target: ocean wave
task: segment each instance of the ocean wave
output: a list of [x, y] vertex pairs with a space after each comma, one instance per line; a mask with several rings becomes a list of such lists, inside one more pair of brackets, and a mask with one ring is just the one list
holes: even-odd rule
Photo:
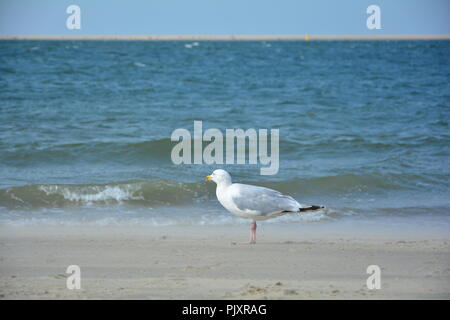
[[90, 185], [76, 185], [54, 184], [32, 185], [8, 188], [0, 191], [0, 206], [14, 208], [69, 207], [91, 205], [112, 205], [126, 203], [141, 206], [156, 206], [179, 205], [188, 204], [202, 198], [202, 194], [208, 194], [206, 186], [197, 183], [183, 183], [165, 180], [157, 181], [134, 181], [120, 182], [108, 184]]
[[[65, 144], [37, 143], [31, 149], [29, 143], [12, 143], [3, 141], [0, 145], [0, 163], [16, 167], [34, 166], [41, 164], [64, 164], [81, 161], [92, 162], [113, 160], [128, 163], [147, 163], [151, 161], [159, 163], [171, 163], [171, 150], [178, 142], [171, 141], [168, 137], [153, 140], [134, 142], [121, 141], [117, 142], [109, 141], [94, 141], [66, 143]], [[411, 150], [419, 146], [444, 145], [449, 142], [447, 136], [425, 136], [409, 137], [390, 142], [383, 138], [373, 140], [357, 135], [347, 134], [333, 136], [328, 139], [322, 137], [314, 136], [302, 140], [287, 138], [280, 141], [280, 153], [292, 157], [298, 157], [299, 153], [328, 153], [332, 150], [358, 150], [363, 150], [375, 152], [394, 150]], [[114, 125], [105, 125], [105, 123], [114, 122], [116, 118], [108, 118], [102, 124], [98, 124], [99, 128], [109, 128]], [[202, 147], [206, 147], [209, 143], [204, 141]], [[248, 153], [248, 143], [244, 152]]]
[[[0, 190], [0, 206], [8, 208], [47, 208], [74, 207], [98, 205], [103, 206], [126, 204], [142, 207], [154, 207], [194, 205], [215, 199], [215, 185], [202, 182], [195, 182], [191, 183], [168, 180], [137, 181], [128, 181], [116, 182], [105, 184], [41, 184], [12, 187]], [[254, 184], [272, 188], [291, 195], [314, 196], [326, 194], [331, 195], [342, 195], [354, 192], [374, 193], [389, 192], [396, 190], [411, 190], [433, 182], [432, 177], [426, 176], [372, 173], [374, 174], [346, 174], [303, 179], [295, 179], [280, 181], [274, 181], [258, 183], [248, 182]]]
[[13, 145], [4, 143], [2, 147], [2, 155], [0, 156], [2, 163], [15, 166], [32, 166], [41, 163], [64, 163], [81, 160], [92, 161], [110, 159], [129, 159], [129, 161], [134, 162], [153, 160], [170, 161], [171, 149], [174, 143], [169, 139], [158, 139], [154, 140], [129, 143], [127, 142], [86, 142], [62, 144], [48, 146], [42, 145], [31, 149], [25, 144], [15, 144]]

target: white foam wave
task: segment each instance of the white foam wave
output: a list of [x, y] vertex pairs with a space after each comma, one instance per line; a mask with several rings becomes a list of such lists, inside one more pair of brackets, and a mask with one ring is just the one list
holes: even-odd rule
[[74, 202], [90, 203], [99, 202], [107, 202], [111, 201], [120, 202], [128, 200], [144, 200], [142, 194], [136, 194], [141, 185], [137, 184], [134, 184], [132, 185], [108, 186], [99, 186], [85, 187], [81, 190], [74, 187], [51, 185], [45, 185], [39, 186], [39, 190], [44, 192], [48, 195], [62, 195], [66, 200]]
[[139, 62], [134, 62], [134, 65], [138, 67], [146, 67], [147, 65], [143, 63]]
[[[159, 210], [148, 208], [113, 210], [109, 208], [91, 208], [83, 210], [71, 210], [59, 209], [45, 210], [31, 213], [23, 211], [18, 211], [10, 212], [6, 215], [0, 215], [0, 225], [15, 226], [95, 226], [103, 227], [114, 226], [134, 226], [153, 227], [176, 226], [220, 226], [247, 225], [251, 221], [247, 219], [242, 219], [221, 210], [220, 211], [212, 210], [207, 212], [199, 213], [191, 208], [185, 210], [180, 208], [176, 209], [172, 209]], [[261, 222], [265, 224], [306, 223], [312, 223], [332, 219], [323, 212], [309, 212], [311, 213], [292, 214]]]
[[184, 48], [188, 48], [189, 49], [200, 45], [199, 44], [198, 42], [194, 42], [192, 43], [188, 43], [184, 45], [186, 47]]

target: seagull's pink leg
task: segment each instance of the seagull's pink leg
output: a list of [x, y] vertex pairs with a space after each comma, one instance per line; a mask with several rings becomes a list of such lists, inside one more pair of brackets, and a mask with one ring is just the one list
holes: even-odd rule
[[256, 221], [253, 221], [251, 225], [251, 235], [250, 244], [255, 244], [256, 242], [256, 232], [257, 226]]
[[250, 229], [251, 233], [250, 240], [249, 242], [241, 243], [232, 242], [233, 245], [239, 244], [242, 245], [255, 244], [256, 242], [256, 227], [257, 229], [256, 221], [253, 221], [251, 224]]

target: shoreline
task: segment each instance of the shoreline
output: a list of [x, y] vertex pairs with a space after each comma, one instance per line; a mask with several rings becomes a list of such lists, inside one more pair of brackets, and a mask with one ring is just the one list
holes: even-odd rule
[[[325, 229], [294, 226], [260, 226], [256, 245], [237, 245], [234, 241], [246, 241], [248, 236], [248, 226], [232, 226], [216, 228], [206, 227], [126, 228], [120, 226], [109, 228], [63, 228], [59, 227], [43, 228], [2, 227], [0, 234], [0, 299], [296, 299], [450, 299], [450, 236], [443, 234], [431, 236], [430, 230], [421, 234], [388, 232], [386, 235], [342, 230], [328, 231], [334, 229], [332, 225]], [[80, 265], [82, 278], [80, 290], [67, 290], [66, 285], [67, 275], [65, 271], [69, 265]], [[366, 285], [367, 266], [379, 265], [382, 274], [380, 290], [369, 290]]]
[[305, 34], [303, 35], [16, 35], [0, 36], [0, 40], [130, 40], [153, 41], [303, 41], [332, 40], [450, 40], [450, 35], [441, 34], [433, 35], [313, 35]]

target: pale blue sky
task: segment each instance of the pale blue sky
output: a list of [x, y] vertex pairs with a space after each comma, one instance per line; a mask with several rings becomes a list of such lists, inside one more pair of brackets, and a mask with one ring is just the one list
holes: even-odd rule
[[[450, 34], [450, 0], [279, 0], [102, 0], [0, 0], [0, 35], [144, 35], [148, 34], [167, 35], [179, 34], [184, 35], [239, 35], [284, 34], [288, 35], [309, 33], [319, 35], [411, 34]], [[371, 3], [381, 6], [381, 30], [369, 30], [366, 26], [366, 9]], [[81, 30], [67, 30], [66, 25], [66, 8], [72, 4], [80, 5], [81, 11]]]

